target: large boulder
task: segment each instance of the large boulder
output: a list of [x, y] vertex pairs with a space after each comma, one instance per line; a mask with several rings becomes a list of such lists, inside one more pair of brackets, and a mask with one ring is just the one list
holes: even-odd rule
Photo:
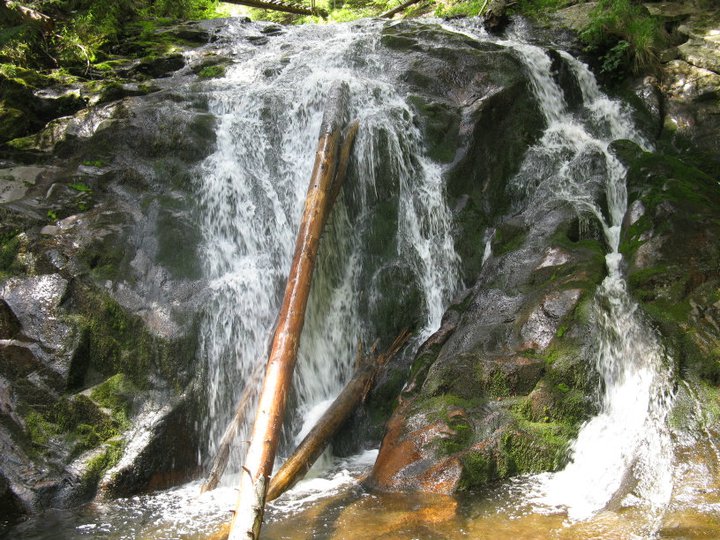
[[517, 474], [557, 469], [565, 462], [567, 445], [594, 407], [588, 397], [592, 382], [592, 369], [586, 358], [593, 293], [604, 274], [603, 244], [596, 239], [580, 237], [574, 211], [560, 207], [538, 219], [528, 217], [505, 228], [492, 250], [498, 254], [487, 261], [476, 284], [448, 310], [442, 328], [417, 353], [409, 379], [390, 422], [368, 485], [383, 490], [449, 492], [477, 488], [495, 480]]
[[[0, 506], [7, 517], [51, 507], [67, 507], [89, 500], [101, 485], [104, 494], [125, 495], [176, 483], [196, 469], [198, 440], [192, 427], [198, 416], [199, 389], [195, 386], [196, 316], [203, 288], [198, 286], [199, 268], [195, 252], [199, 239], [191, 168], [213, 148], [213, 125], [204, 101], [179, 91], [143, 97], [128, 97], [97, 105], [56, 121], [37, 134], [7, 145], [0, 167], [0, 417]], [[168, 444], [181, 450], [168, 454]], [[161, 74], [150, 69], [143, 77]], [[189, 72], [187, 83], [197, 78]]]
[[628, 280], [631, 291], [664, 337], [680, 373], [684, 378], [715, 387], [720, 383], [720, 251], [720, 191], [717, 180], [694, 166], [675, 157], [643, 151], [628, 142], [616, 143], [615, 150], [628, 166], [630, 208], [626, 217], [621, 247], [628, 260]]

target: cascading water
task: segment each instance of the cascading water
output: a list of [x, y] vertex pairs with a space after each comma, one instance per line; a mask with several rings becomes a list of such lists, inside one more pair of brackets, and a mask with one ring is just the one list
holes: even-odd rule
[[[377, 23], [330, 29], [313, 27], [277, 37], [261, 53], [255, 54], [228, 70], [227, 77], [213, 85], [210, 108], [219, 119], [217, 151], [201, 166], [206, 266], [213, 293], [203, 331], [203, 355], [208, 365], [209, 393], [209, 440], [218, 442], [239, 393], [258, 363], [263, 363], [294, 245], [294, 239], [312, 166], [323, 109], [323, 100], [334, 80], [350, 84], [350, 117], [360, 121], [351, 174], [345, 186], [347, 204], [337, 204], [323, 242], [301, 343], [294, 385], [296, 411], [300, 417], [316, 418], [350, 376], [357, 341], [372, 342], [376, 337], [359, 312], [383, 301], [384, 291], [373, 284], [375, 275], [392, 266], [408, 268], [422, 295], [424, 314], [420, 339], [439, 326], [441, 315], [458, 283], [458, 271], [439, 167], [425, 157], [419, 132], [412, 122], [413, 112], [386, 76], [382, 56], [374, 53], [378, 45]], [[396, 193], [383, 193], [395, 199], [394, 216], [383, 217], [397, 223], [396, 250], [382, 260], [370, 260], [365, 252], [366, 242], [393, 242], [391, 238], [371, 238], [371, 228], [380, 186], [395, 185]], [[247, 50], [240, 47], [236, 52], [241, 58]]]
[[[420, 291], [422, 319], [418, 342], [439, 326], [443, 311], [459, 282], [459, 263], [452, 244], [450, 213], [445, 205], [441, 166], [426, 158], [412, 109], [399, 91], [380, 44], [381, 22], [366, 21], [349, 25], [299, 27], [274, 37], [261, 48], [233, 36], [241, 27], [230, 25], [224, 36], [236, 60], [225, 77], [203, 85], [217, 122], [217, 149], [203, 162], [198, 174], [205, 243], [202, 257], [211, 292], [201, 332], [201, 356], [207, 367], [208, 412], [206, 460], [213, 453], [244, 385], [264, 359], [294, 245], [294, 239], [312, 166], [325, 95], [336, 80], [350, 85], [350, 117], [361, 121], [350, 175], [324, 234], [295, 376], [289, 437], [298, 436], [303, 420], [308, 426], [349, 377], [357, 343], [378, 338], [367, 314], [383, 302], [382, 276], [390, 270], [399, 272]], [[608, 248], [608, 274], [596, 294], [593, 317], [596, 336], [595, 361], [602, 383], [598, 415], [582, 427], [565, 470], [522, 479], [513, 485], [516, 492], [474, 523], [459, 515], [437, 524], [440, 536], [450, 538], [515, 538], [519, 537], [612, 538], [622, 534], [584, 533], [562, 537], [563, 524], [591, 517], [611, 505], [641, 508], [630, 534], [652, 536], [671, 495], [674, 469], [671, 442], [666, 420], [672, 399], [669, 368], [661, 347], [628, 294], [618, 250], [621, 224], [627, 206], [623, 167], [607, 150], [612, 140], [626, 138], [646, 145], [622, 107], [602, 94], [586, 67], [565, 53], [559, 53], [572, 70], [582, 93], [582, 105], [571, 109], [551, 73], [551, 62], [545, 51], [516, 36], [501, 40], [482, 34], [471, 24], [456, 23], [451, 29], [514, 49], [529, 73], [533, 91], [547, 122], [539, 143], [529, 149], [511, 186], [520, 211], [541, 212], [558, 201], [572, 204], [583, 219], [589, 215], [602, 224]], [[234, 493], [228, 489], [204, 494], [203, 504], [198, 504], [196, 484], [178, 490], [106, 503], [73, 517], [69, 537], [185, 537], [214, 528], [227, 515]], [[334, 485], [331, 478], [297, 490], [286, 506], [298, 511]], [[505, 528], [514, 509], [531, 507], [527, 529]], [[406, 514], [410, 522], [422, 502], [398, 497], [390, 503], [411, 508]], [[487, 230], [483, 263], [491, 259], [493, 230]], [[289, 522], [289, 537], [298, 538], [298, 522]], [[356, 537], [341, 531], [334, 536], [323, 530], [323, 538]], [[364, 455], [355, 461], [367, 468], [373, 456]], [[370, 516], [381, 522], [382, 502]], [[242, 449], [234, 458], [235, 469], [240, 465]], [[246, 439], [247, 425], [237, 439]]]
[[513, 184], [527, 206], [541, 209], [556, 201], [566, 201], [573, 205], [580, 215], [590, 213], [601, 223], [608, 249], [606, 260], [608, 274], [596, 293], [593, 319], [596, 344], [595, 365], [602, 382], [599, 414], [584, 424], [570, 450], [570, 463], [559, 473], [540, 475], [532, 479], [525, 495], [541, 511], [565, 510], [570, 520], [584, 520], [611, 504], [641, 506], [647, 510], [647, 521], [640, 534], [652, 534], [659, 525], [658, 519], [669, 502], [672, 492], [672, 443], [666, 420], [672, 403], [670, 364], [652, 329], [644, 322], [637, 305], [629, 296], [622, 271], [622, 257], [619, 250], [621, 224], [627, 209], [624, 166], [608, 151], [609, 144], [616, 139], [629, 139], [643, 146], [648, 144], [635, 129], [631, 116], [621, 105], [602, 94], [588, 68], [567, 53], [559, 53], [572, 70], [582, 93], [583, 111], [571, 112], [563, 96], [563, 91], [552, 77], [551, 60], [543, 49], [523, 42], [517, 38], [497, 42], [514, 49], [526, 65], [531, 77], [532, 87], [548, 125], [540, 141], [529, 151]]

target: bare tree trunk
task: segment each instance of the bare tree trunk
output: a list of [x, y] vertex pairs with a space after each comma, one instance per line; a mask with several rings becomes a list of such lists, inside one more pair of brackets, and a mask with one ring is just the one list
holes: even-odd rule
[[344, 83], [332, 89], [321, 128], [313, 171], [311, 177], [291, 268], [280, 313], [271, 348], [245, 463], [240, 476], [240, 490], [229, 533], [229, 540], [258, 539], [262, 521], [267, 487], [276, 453], [287, 396], [295, 364], [320, 237], [329, 209], [341, 141], [341, 132], [344, 121], [348, 89]]
[[311, 467], [327, 446], [333, 436], [356, 408], [364, 401], [373, 384], [379, 370], [402, 349], [410, 335], [408, 331], [404, 331], [397, 337], [388, 350], [376, 357], [371, 353], [365, 356], [358, 350], [357, 369], [353, 377], [293, 453], [272, 478], [267, 495], [267, 501], [275, 499], [301, 479]]

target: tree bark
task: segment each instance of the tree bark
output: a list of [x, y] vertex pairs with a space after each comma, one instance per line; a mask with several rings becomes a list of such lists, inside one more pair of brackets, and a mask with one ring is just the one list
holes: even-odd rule
[[242, 393], [234, 416], [224, 433], [220, 443], [214, 460], [207, 478], [201, 487], [200, 493], [204, 493], [210, 491], [216, 488], [226, 468], [229, 458], [232, 445], [236, 438], [238, 430], [242, 423], [253, 400], [257, 394], [257, 384], [261, 375], [261, 365], [259, 364], [253, 372]]
[[273, 500], [302, 479], [328, 445], [332, 437], [360, 404], [364, 401], [373, 384], [378, 372], [406, 343], [410, 335], [408, 331], [404, 331], [397, 337], [388, 350], [378, 356], [358, 354], [357, 368], [353, 377], [293, 453], [272, 478], [267, 495], [267, 501]]
[[305, 206], [296, 243], [295, 252], [275, 333], [273, 338], [246, 459], [240, 475], [240, 490], [229, 533], [229, 540], [258, 539], [263, 516], [268, 479], [272, 471], [288, 392], [296, 359], [319, 241], [329, 208], [329, 204], [336, 172], [342, 127], [344, 123], [348, 88], [346, 84], [333, 86], [322, 123], [314, 165], [306, 198]]

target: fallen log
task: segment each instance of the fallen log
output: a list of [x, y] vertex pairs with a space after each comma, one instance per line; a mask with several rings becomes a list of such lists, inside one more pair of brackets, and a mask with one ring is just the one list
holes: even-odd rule
[[246, 384], [240, 399], [234, 416], [232, 420], [225, 430], [206, 480], [201, 487], [200, 493], [204, 493], [210, 491], [216, 488], [226, 468], [229, 458], [232, 445], [237, 436], [237, 433], [245, 418], [252, 401], [257, 395], [258, 385], [262, 372], [262, 365], [258, 364]]
[[328, 445], [330, 440], [352, 413], [366, 398], [380, 369], [400, 351], [410, 337], [410, 333], [406, 330], [401, 333], [384, 353], [376, 356], [372, 354], [365, 355], [358, 351], [356, 373], [292, 454], [272, 478], [267, 495], [267, 501], [272, 501], [303, 478]]
[[229, 540], [258, 539], [262, 521], [267, 488], [277, 449], [286, 400], [294, 368], [310, 290], [311, 280], [319, 246], [319, 241], [329, 208], [341, 142], [341, 133], [344, 122], [348, 89], [347, 83], [332, 87], [320, 132], [315, 160], [296, 243], [295, 251], [278, 320], [271, 347], [245, 462], [240, 475], [240, 490], [229, 533]]
[[394, 15], [403, 11], [407, 8], [419, 2], [421, 0], [408, 0], [404, 2], [397, 6], [380, 14], [378, 17], [383, 18], [392, 18]]
[[328, 14], [326, 10], [318, 9], [313, 6], [308, 6], [275, 0], [224, 0], [225, 2], [235, 4], [256, 8], [283, 12], [302, 15], [319, 16], [323, 18], [327, 18]]

